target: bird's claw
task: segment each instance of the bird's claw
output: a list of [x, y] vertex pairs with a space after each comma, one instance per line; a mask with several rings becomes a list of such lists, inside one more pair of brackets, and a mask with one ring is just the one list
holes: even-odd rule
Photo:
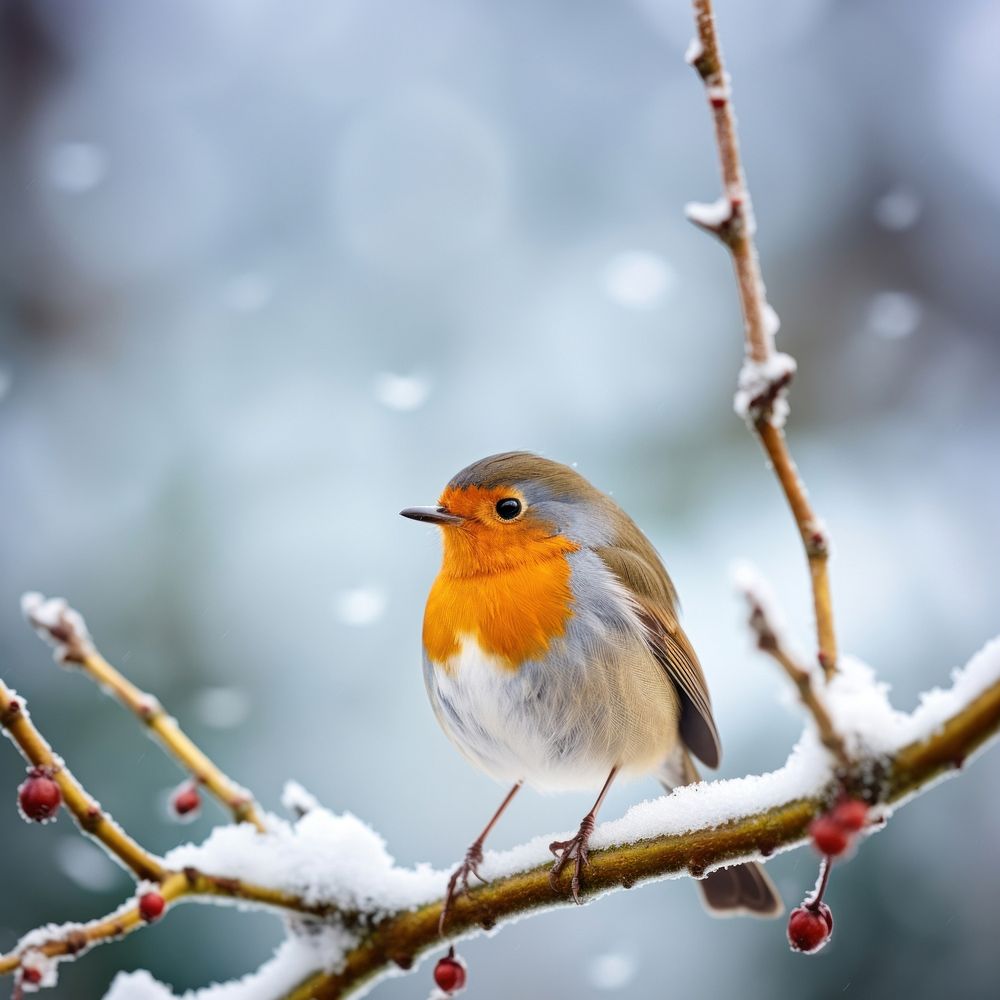
[[549, 874], [550, 885], [554, 891], [559, 891], [558, 879], [571, 860], [573, 863], [573, 873], [570, 886], [571, 894], [576, 904], [580, 905], [581, 876], [584, 869], [590, 866], [588, 845], [591, 829], [586, 828], [588, 824], [583, 824], [577, 835], [570, 840], [553, 842], [549, 846], [550, 851], [557, 859]]
[[484, 885], [489, 882], [481, 876], [478, 869], [483, 860], [482, 844], [475, 843], [468, 849], [462, 862], [456, 867], [449, 880], [446, 894], [439, 921], [439, 933], [443, 935], [445, 925], [454, 901], [463, 893], [469, 891], [469, 880], [472, 875]]

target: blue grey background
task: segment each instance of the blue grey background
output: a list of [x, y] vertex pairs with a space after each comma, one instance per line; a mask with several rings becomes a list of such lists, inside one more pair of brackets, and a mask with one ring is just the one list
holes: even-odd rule
[[[630, 510], [661, 550], [684, 599], [685, 624], [707, 668], [726, 751], [722, 775], [778, 767], [802, 724], [775, 669], [750, 650], [728, 577], [733, 559], [752, 558], [773, 581], [802, 647], [811, 640], [803, 556], [777, 488], [730, 403], [742, 349], [734, 285], [724, 252], [683, 220], [682, 204], [719, 193], [710, 122], [697, 79], [681, 59], [692, 29], [682, 0], [330, 0], [9, 0], [0, 18], [0, 673], [29, 699], [38, 723], [102, 802], [154, 851], [205, 833], [224, 817], [212, 806], [184, 829], [165, 820], [162, 797], [181, 777], [131, 720], [81, 678], [61, 672], [18, 618], [18, 596], [28, 588], [68, 596], [85, 615], [106, 656], [163, 699], [208, 751], [273, 809], [288, 776], [378, 828], [401, 863], [453, 863], [502, 793], [465, 764], [437, 729], [422, 689], [419, 642], [422, 603], [439, 559], [434, 530], [398, 518], [401, 506], [433, 502], [444, 481], [473, 458], [514, 446], [572, 463]], [[905, 708], [1000, 629], [998, 259], [1000, 123], [1000, 8], [983, 0], [719, 0], [767, 281], [783, 323], [779, 344], [799, 358], [790, 431], [792, 447], [834, 538], [833, 586], [842, 646], [874, 664]], [[462, 947], [471, 965], [468, 997], [787, 997], [995, 995], [999, 754], [907, 808], [832, 879], [836, 939], [814, 960], [788, 953], [781, 924], [708, 920], [690, 883], [670, 882], [534, 918]], [[21, 762], [8, 746], [0, 754], [0, 950], [38, 922], [97, 916], [129, 893], [129, 880], [78, 839], [68, 821], [29, 829], [14, 812]], [[276, 919], [190, 905], [157, 926], [64, 969], [56, 997], [99, 997], [116, 969], [146, 967], [180, 990], [257, 967], [281, 935]], [[525, 795], [502, 821], [495, 847], [576, 825], [588, 797]], [[804, 849], [769, 865], [790, 906], [813, 884], [817, 860]], [[428, 968], [379, 988], [380, 998], [423, 997], [431, 985]], [[657, 791], [651, 782], [615, 788], [607, 816]]]

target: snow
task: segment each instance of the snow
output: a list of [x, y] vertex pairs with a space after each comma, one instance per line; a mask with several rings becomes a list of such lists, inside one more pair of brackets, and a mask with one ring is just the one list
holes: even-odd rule
[[58, 979], [57, 961], [39, 951], [28, 951], [22, 956], [21, 967], [26, 972], [30, 970], [36, 974], [33, 981], [27, 978], [21, 979], [21, 987], [25, 993], [35, 992], [41, 989], [54, 987], [57, 983]]
[[777, 334], [780, 329], [781, 322], [778, 314], [770, 304], [765, 300], [762, 308], [763, 314], [763, 322], [764, 328], [769, 337], [773, 338]]
[[[746, 358], [738, 376], [737, 389], [734, 398], [734, 411], [743, 419], [751, 423], [756, 415], [756, 401], [768, 395], [774, 386], [794, 375], [797, 367], [794, 357], [781, 352], [772, 352], [766, 360], [761, 362]], [[771, 421], [773, 425], [779, 427], [783, 426], [788, 414], [788, 406], [782, 389], [774, 400], [771, 410]]]
[[732, 205], [729, 197], [722, 197], [711, 203], [690, 202], [685, 205], [684, 212], [687, 219], [695, 224], [707, 229], [714, 230], [718, 229], [730, 219], [732, 214]]
[[954, 670], [951, 675], [952, 685], [947, 689], [935, 688], [922, 694], [917, 709], [900, 723], [897, 747], [933, 735], [958, 711], [973, 701], [1000, 678], [1000, 637], [996, 637], [985, 644], [982, 649], [973, 656], [964, 667]]
[[296, 781], [290, 780], [285, 783], [281, 798], [282, 806], [295, 816], [300, 817], [320, 807], [319, 801], [306, 789]]
[[747, 601], [751, 608], [759, 607], [769, 628], [781, 645], [788, 649], [790, 645], [787, 634], [787, 628], [783, 614], [770, 586], [753, 564], [747, 561], [738, 561], [732, 565], [730, 573], [734, 588]]
[[701, 57], [705, 51], [699, 37], [693, 37], [689, 43], [685, 52], [684, 58], [686, 63], [693, 66]]
[[[345, 946], [344, 932], [337, 927], [313, 925], [311, 933], [295, 931], [280, 944], [273, 957], [258, 970], [240, 979], [186, 992], [180, 995], [187, 1000], [271, 1000], [288, 994], [310, 975], [326, 967], [326, 957], [332, 954], [342, 954]], [[104, 1000], [171, 1000], [176, 996], [170, 988], [156, 981], [148, 972], [142, 970], [129, 973], [118, 973]]]
[[164, 860], [168, 868], [180, 869], [190, 865], [216, 875], [244, 879], [300, 895], [308, 904], [333, 903], [344, 909], [383, 913], [413, 907], [432, 901], [443, 893], [447, 875], [422, 864], [410, 870], [396, 867], [383, 839], [353, 814], [336, 815], [325, 809], [311, 809], [294, 824], [273, 815], [267, 818], [268, 831], [263, 835], [247, 824], [216, 828], [202, 845], [184, 845], [169, 852]]
[[70, 607], [64, 598], [46, 598], [38, 592], [27, 592], [21, 596], [21, 613], [37, 633], [54, 650], [53, 657], [58, 662], [64, 662], [70, 650], [70, 643], [56, 636], [56, 630], [69, 630], [71, 642], [89, 643], [90, 635], [82, 615]]

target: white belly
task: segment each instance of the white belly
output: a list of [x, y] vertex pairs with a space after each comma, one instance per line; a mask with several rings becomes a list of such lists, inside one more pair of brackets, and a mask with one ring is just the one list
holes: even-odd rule
[[614, 765], [627, 774], [654, 772], [676, 747], [679, 706], [675, 690], [663, 670], [638, 638], [626, 637], [600, 648], [574, 654], [572, 642], [551, 646], [543, 663], [530, 661], [514, 671], [502, 666], [469, 637], [444, 669], [425, 662], [425, 678], [435, 713], [448, 736], [471, 762], [497, 780], [512, 784], [520, 779], [542, 790], [599, 788]]

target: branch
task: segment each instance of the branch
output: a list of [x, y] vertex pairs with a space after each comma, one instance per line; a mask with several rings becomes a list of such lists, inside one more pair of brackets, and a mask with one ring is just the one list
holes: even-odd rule
[[812, 673], [790, 653], [782, 637], [771, 602], [769, 589], [750, 567], [742, 567], [737, 575], [737, 585], [747, 602], [749, 609], [749, 625], [760, 650], [770, 655], [783, 669], [798, 691], [800, 700], [813, 719], [821, 742], [845, 772], [849, 770], [851, 761], [843, 739], [836, 729], [824, 702], [814, 685]]
[[0, 679], [0, 729], [5, 730], [29, 763], [45, 771], [57, 784], [63, 799], [79, 829], [100, 842], [111, 856], [117, 860], [138, 878], [157, 881], [163, 878], [165, 871], [161, 863], [124, 832], [121, 828], [86, 791], [51, 748], [32, 722], [24, 704]]
[[[737, 800], [745, 782], [794, 784], [795, 753], [782, 771], [764, 777], [712, 782], [675, 790], [670, 796], [635, 808], [622, 820], [597, 827], [595, 842], [613, 843], [645, 810], [668, 832], [592, 851], [581, 895], [588, 898], [668, 876], [700, 877], [715, 868], [750, 859], [762, 859], [803, 844], [812, 821], [822, 815], [843, 791], [842, 778], [828, 771], [802, 793], [786, 797], [754, 814], [707, 822], [685, 831], [669, 830], [685, 822], [686, 808], [697, 795], [701, 815], [711, 815], [715, 801]], [[992, 681], [927, 735], [903, 746], [890, 755], [871, 754], [855, 760], [847, 777], [851, 787], [861, 789], [872, 810], [886, 820], [895, 806], [960, 768], [969, 757], [1000, 732], [1000, 639], [988, 647]], [[440, 899], [428, 905], [387, 915], [345, 955], [337, 972], [315, 974], [288, 995], [287, 1000], [340, 1000], [368, 986], [395, 967], [408, 968], [423, 954], [441, 945], [438, 924], [442, 904]], [[546, 862], [511, 872], [456, 899], [449, 915], [450, 939], [491, 930], [523, 914], [570, 903], [569, 895], [553, 891], [549, 883], [550, 864]], [[502, 871], [503, 857], [488, 856]], [[546, 838], [539, 838], [539, 858], [543, 855]], [[755, 799], [767, 798], [762, 785]], [[523, 857], [524, 847], [513, 853]]]
[[[170, 869], [128, 835], [84, 788], [56, 754], [33, 722], [24, 702], [0, 678], [0, 727], [11, 739], [28, 762], [56, 782], [63, 801], [80, 830], [93, 838], [140, 882], [154, 885], [166, 903], [182, 898], [200, 899], [234, 899], [253, 906], [279, 909], [311, 917], [329, 917], [335, 908], [325, 903], [307, 900], [297, 894], [239, 879], [209, 874], [189, 865], [179, 870]], [[11, 954], [0, 956], [0, 975], [16, 971], [26, 953], [40, 954], [50, 958], [72, 958], [97, 944], [116, 939], [144, 925], [137, 901], [131, 901], [101, 920], [85, 925], [70, 925], [54, 932], [48, 929], [28, 935]], [[356, 921], [356, 914], [345, 912], [338, 914], [343, 921]], [[74, 629], [77, 639], [86, 632]]]
[[828, 680], [837, 666], [837, 648], [828, 570], [829, 541], [821, 519], [814, 512], [789, 451], [782, 427], [788, 409], [784, 394], [795, 370], [794, 360], [774, 350], [774, 335], [780, 325], [776, 314], [768, 303], [754, 238], [755, 220], [743, 169], [728, 77], [718, 39], [711, 0], [693, 0], [697, 35], [686, 55], [705, 85], [714, 124], [723, 184], [723, 197], [712, 205], [690, 204], [686, 210], [689, 220], [717, 236], [729, 249], [735, 268], [744, 323], [747, 358], [740, 376], [735, 406], [757, 435], [768, 456], [797, 525], [810, 567], [819, 659]]
[[156, 735], [164, 748], [229, 810], [236, 822], [248, 822], [264, 833], [265, 826], [251, 794], [233, 781], [193, 743], [155, 697], [140, 690], [103, 658], [92, 641], [82, 616], [60, 598], [46, 600], [41, 594], [29, 593], [22, 597], [22, 613], [36, 631], [54, 650], [54, 659], [63, 664], [75, 664], [107, 693], [129, 710]]

